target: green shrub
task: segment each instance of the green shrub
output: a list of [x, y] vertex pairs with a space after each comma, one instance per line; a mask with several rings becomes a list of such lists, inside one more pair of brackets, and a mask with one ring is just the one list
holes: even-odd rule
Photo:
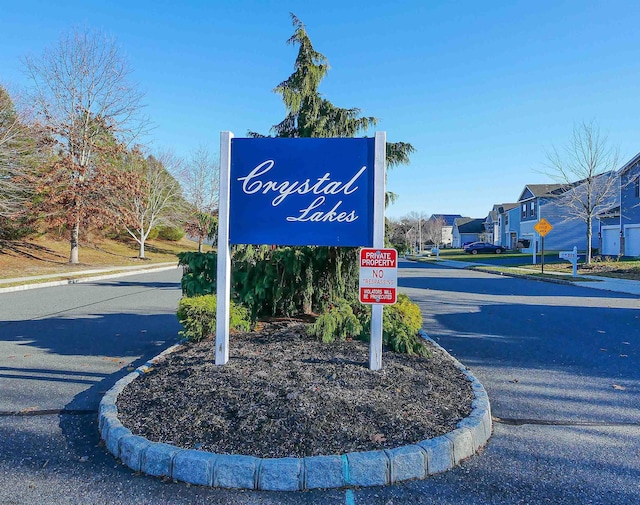
[[[313, 312], [322, 313], [308, 331], [327, 343], [338, 338], [358, 337], [367, 341], [370, 333], [370, 307], [361, 305], [357, 300], [359, 267], [357, 262], [358, 252], [357, 248], [315, 247], [283, 247], [272, 249], [266, 246], [239, 246], [233, 252], [231, 282], [232, 299], [247, 308], [251, 322], [255, 322], [258, 317], [272, 315], [283, 316]], [[397, 304], [385, 307], [383, 319], [383, 344], [393, 351], [425, 356], [429, 353], [418, 333], [422, 326], [422, 317], [419, 307], [403, 294], [399, 294]], [[182, 284], [183, 295], [190, 297], [216, 293], [216, 281], [217, 255], [214, 251], [205, 253], [188, 252], [177, 254], [184, 269]]]
[[162, 240], [172, 241], [176, 242], [182, 240], [185, 235], [185, 231], [181, 227], [175, 226], [162, 225], [157, 227], [158, 234], [157, 237]]
[[[357, 248], [319, 247], [280, 247], [272, 249], [267, 246], [254, 246], [248, 245], [235, 247], [232, 259], [231, 288], [233, 299], [247, 307], [253, 321], [262, 316], [288, 316], [303, 313], [324, 312], [331, 306], [332, 300], [343, 298], [351, 302], [356, 300], [359, 274], [358, 253]], [[183, 293], [187, 296], [215, 293], [216, 265], [216, 254], [211, 253], [182, 253], [178, 255], [181, 264], [185, 267], [182, 283]]]
[[318, 317], [314, 324], [310, 325], [307, 330], [308, 334], [321, 338], [323, 342], [327, 343], [335, 341], [336, 337], [342, 340], [359, 337], [362, 331], [362, 325], [354, 313], [351, 307], [345, 299], [339, 301], [326, 312]]
[[36, 235], [38, 232], [32, 225], [28, 219], [24, 218], [9, 218], [0, 216], [0, 240], [8, 240], [8, 241], [24, 239], [24, 238]]
[[216, 293], [216, 282], [217, 254], [213, 251], [205, 253], [191, 252], [186, 252], [178, 253], [179, 263], [183, 268], [183, 275], [181, 281], [182, 292], [185, 297], [192, 297]]
[[[403, 294], [398, 294], [397, 303], [393, 305], [385, 306], [383, 313], [383, 344], [393, 351], [412, 355], [429, 356], [429, 352], [418, 332], [422, 327], [422, 317], [419, 306], [410, 300], [408, 296]], [[362, 339], [368, 340], [370, 335], [371, 319], [371, 310], [368, 306], [362, 317], [363, 321]]]
[[153, 227], [149, 232], [148, 237], [147, 235], [147, 240], [154, 240], [158, 238], [159, 236], [159, 231], [158, 227]]
[[[204, 296], [188, 297], [182, 298], [178, 305], [177, 316], [184, 329], [178, 333], [188, 339], [197, 342], [202, 340], [215, 332], [216, 322], [216, 295], [202, 295]], [[230, 328], [238, 330], [249, 331], [250, 327], [247, 310], [243, 307], [231, 302], [230, 309]]]

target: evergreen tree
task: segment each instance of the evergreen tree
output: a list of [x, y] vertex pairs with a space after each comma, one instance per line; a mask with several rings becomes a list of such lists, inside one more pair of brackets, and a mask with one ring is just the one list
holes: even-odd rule
[[0, 85], [0, 217], [8, 218], [16, 216], [30, 196], [29, 189], [25, 179], [33, 167], [32, 159], [35, 151], [35, 140], [28, 127], [20, 116], [8, 91]]
[[[339, 108], [322, 96], [318, 90], [320, 84], [330, 68], [327, 58], [322, 54], [314, 49], [304, 25], [295, 15], [291, 14], [292, 21], [295, 31], [286, 43], [299, 46], [298, 54], [294, 64], [294, 71], [289, 77], [274, 88], [274, 92], [281, 95], [287, 111], [286, 117], [271, 129], [272, 136], [293, 138], [304, 137], [354, 137], [377, 125], [378, 120], [374, 117], [361, 117], [359, 108]], [[402, 142], [387, 143], [387, 166], [391, 168], [399, 164], [409, 164], [411, 155], [415, 150], [411, 144]], [[263, 137], [259, 133], [249, 132], [250, 137]]]
[[[281, 250], [254, 250], [251, 246], [237, 249], [235, 273], [242, 270], [260, 272], [261, 281], [238, 282], [234, 287], [239, 299], [250, 306], [254, 315], [290, 313], [296, 310], [323, 312], [336, 300], [344, 298], [355, 304], [358, 281], [358, 253], [356, 248], [326, 247], [285, 248]], [[321, 95], [318, 89], [329, 68], [327, 57], [315, 50], [303, 24], [295, 15], [291, 14], [295, 31], [287, 43], [300, 46], [294, 66], [294, 72], [273, 90], [282, 97], [287, 113], [282, 121], [271, 128], [271, 136], [292, 138], [311, 137], [329, 138], [334, 137], [353, 137], [364, 134], [379, 121], [374, 117], [363, 117], [359, 108], [339, 108]], [[407, 142], [387, 143], [387, 167], [409, 163], [409, 156], [415, 149]], [[293, 286], [296, 295], [289, 293], [282, 297], [282, 286]], [[288, 300], [289, 306], [284, 310], [279, 302], [282, 298]], [[267, 272], [278, 272], [277, 283]], [[386, 193], [387, 203], [396, 197], [391, 193]], [[265, 137], [259, 133], [248, 132], [251, 137]], [[273, 297], [269, 302], [263, 301], [264, 297]]]

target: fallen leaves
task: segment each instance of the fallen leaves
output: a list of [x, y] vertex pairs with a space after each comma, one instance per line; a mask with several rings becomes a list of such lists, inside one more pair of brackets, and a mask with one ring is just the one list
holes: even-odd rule
[[623, 391], [627, 389], [623, 386], [617, 384], [613, 384], [613, 389]]

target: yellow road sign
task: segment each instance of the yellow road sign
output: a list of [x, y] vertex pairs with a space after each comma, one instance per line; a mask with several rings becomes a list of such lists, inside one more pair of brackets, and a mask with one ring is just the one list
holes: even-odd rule
[[543, 237], [547, 235], [553, 228], [553, 227], [546, 219], [542, 218], [534, 225], [534, 229]]

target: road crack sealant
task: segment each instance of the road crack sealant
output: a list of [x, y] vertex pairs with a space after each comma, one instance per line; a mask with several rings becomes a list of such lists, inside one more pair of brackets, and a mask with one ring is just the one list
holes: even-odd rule
[[598, 427], [605, 427], [609, 426], [614, 427], [633, 427], [640, 426], [640, 422], [622, 422], [600, 421], [584, 421], [554, 420], [519, 418], [503, 418], [492, 416], [492, 421], [496, 423], [513, 426], [533, 425], [552, 426], [572, 426], [587, 427], [591, 426]]

